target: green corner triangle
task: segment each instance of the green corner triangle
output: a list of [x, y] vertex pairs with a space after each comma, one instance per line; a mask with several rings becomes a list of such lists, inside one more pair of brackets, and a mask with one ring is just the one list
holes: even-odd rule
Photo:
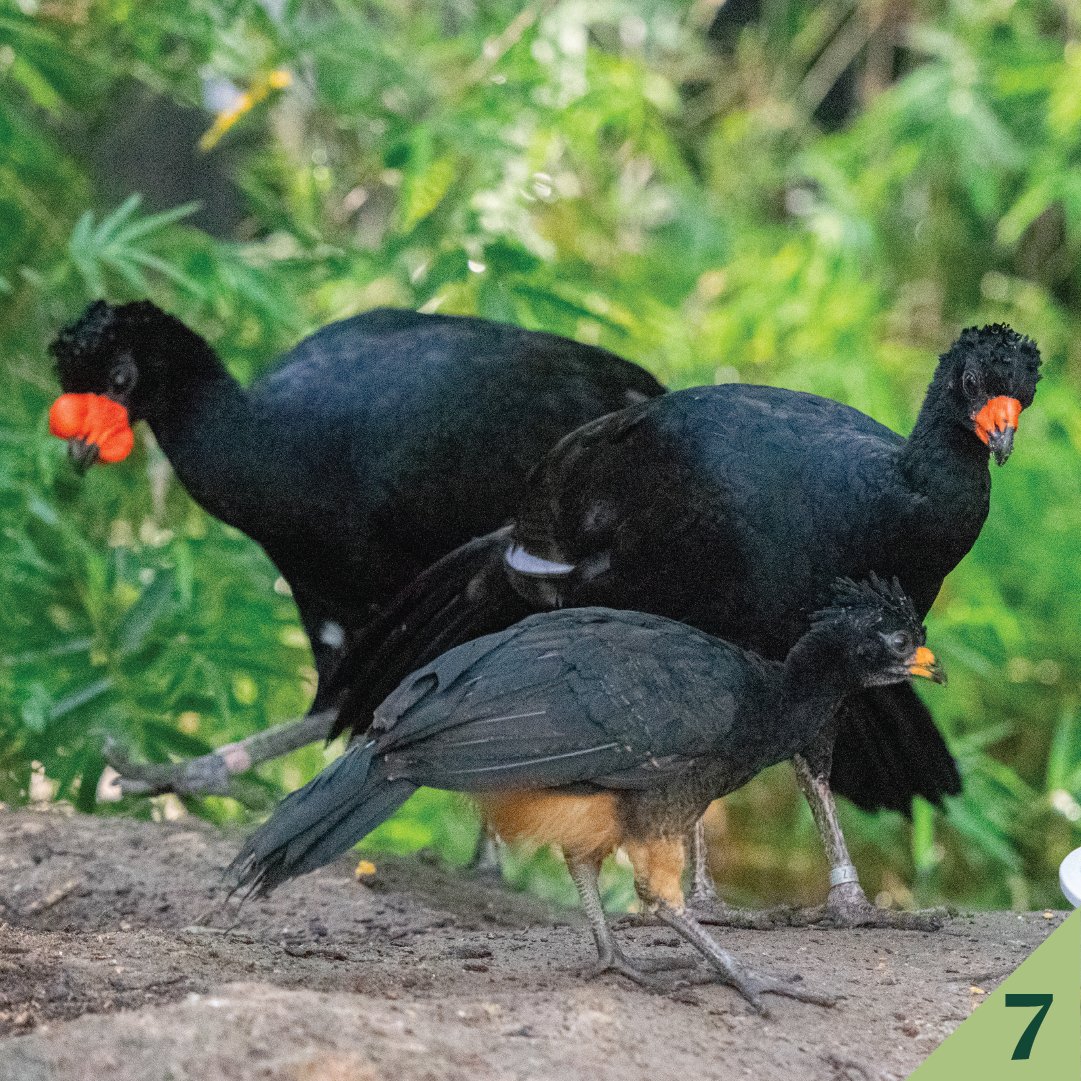
[[1071, 914], [983, 1003], [910, 1076], [908, 1081], [955, 1081], [963, 1077], [979, 1077], [981, 1081], [1077, 1081], [1081, 1074], [1081, 909]]

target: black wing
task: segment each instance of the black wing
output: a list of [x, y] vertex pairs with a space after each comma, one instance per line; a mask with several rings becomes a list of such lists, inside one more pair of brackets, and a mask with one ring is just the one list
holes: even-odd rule
[[572, 609], [533, 616], [507, 631], [459, 646], [407, 679], [376, 712], [373, 735], [390, 777], [425, 785], [467, 791], [555, 787], [589, 783], [612, 787], [646, 787], [689, 760], [717, 749], [733, 726], [737, 704], [753, 669], [742, 652], [683, 625], [659, 617], [600, 609]]

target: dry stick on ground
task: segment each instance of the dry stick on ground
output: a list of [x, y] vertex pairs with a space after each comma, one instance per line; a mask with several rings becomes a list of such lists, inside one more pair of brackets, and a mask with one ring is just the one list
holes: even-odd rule
[[53, 888], [48, 894], [18, 910], [18, 915], [22, 917], [32, 916], [46, 911], [54, 907], [86, 884], [84, 878], [72, 878]]
[[327, 737], [334, 714], [334, 710], [325, 710], [299, 719], [282, 723], [199, 757], [178, 763], [151, 763], [134, 761], [124, 747], [109, 737], [105, 744], [102, 755], [118, 775], [112, 783], [121, 796], [150, 796], [172, 793], [183, 796], [234, 795], [233, 778], [260, 764]]

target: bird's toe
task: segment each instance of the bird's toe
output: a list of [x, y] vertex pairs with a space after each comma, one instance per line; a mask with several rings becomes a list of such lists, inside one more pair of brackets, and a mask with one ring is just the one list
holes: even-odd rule
[[948, 915], [945, 909], [936, 909], [913, 912], [887, 909], [865, 900], [861, 903], [828, 903], [817, 912], [817, 918], [811, 921], [820, 926], [841, 929], [868, 928], [891, 929], [933, 932], [941, 929]]

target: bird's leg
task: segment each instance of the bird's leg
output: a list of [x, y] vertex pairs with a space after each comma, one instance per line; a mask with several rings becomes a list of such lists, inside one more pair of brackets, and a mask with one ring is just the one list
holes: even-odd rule
[[731, 954], [722, 948], [682, 905], [678, 908], [663, 900], [654, 902], [655, 912], [660, 920], [670, 926], [700, 952], [720, 976], [722, 981], [734, 987], [758, 1013], [767, 1016], [769, 1012], [760, 998], [764, 994], [774, 994], [822, 1006], [833, 1006], [837, 1002], [833, 996], [802, 989], [791, 983], [760, 974], [746, 968]]
[[633, 963], [622, 951], [615, 939], [604, 913], [598, 885], [599, 863], [567, 858], [568, 868], [577, 889], [583, 909], [588, 917], [598, 953], [598, 962], [584, 973], [587, 978], [593, 978], [608, 972], [614, 972], [649, 990], [665, 993], [673, 989], [671, 984], [649, 975], [649, 970], [660, 971], [665, 969], [686, 968], [688, 963], [679, 959], [649, 963]]
[[689, 902], [692, 908], [714, 909], [723, 907], [708, 867], [708, 851], [705, 830], [704, 816], [696, 821], [691, 837], [691, 844], [693, 875]]
[[468, 870], [476, 875], [493, 875], [501, 878], [502, 863], [501, 858], [501, 845], [498, 836], [487, 817], [483, 817], [474, 852], [467, 866]]
[[760, 997], [766, 993], [773, 993], [821, 1005], [832, 1005], [834, 1000], [828, 996], [816, 994], [747, 970], [715, 941], [685, 908], [682, 890], [682, 874], [685, 861], [685, 845], [682, 837], [649, 839], [639, 842], [625, 842], [624, 848], [631, 861], [634, 872], [636, 889], [641, 899], [660, 920], [671, 927], [703, 956], [724, 981], [737, 989], [760, 1014], [767, 1014]]
[[833, 732], [826, 732], [810, 747], [792, 759], [797, 779], [810, 808], [830, 865], [830, 890], [825, 906], [794, 914], [787, 921], [793, 923], [815, 923], [839, 927], [885, 927], [915, 930], [935, 930], [942, 926], [942, 913], [934, 912], [913, 913], [888, 910], [872, 904], [863, 891], [838, 820], [836, 806], [829, 782], [832, 754]]
[[777, 910], [778, 914], [734, 908], [727, 905], [719, 895], [708, 868], [704, 818], [698, 819], [691, 834], [692, 872], [692, 886], [687, 905], [702, 922], [714, 925], [735, 927], [747, 929], [769, 929], [782, 922], [787, 910]]
[[115, 773], [99, 786], [99, 800], [108, 801], [128, 796], [153, 796], [171, 792], [184, 796], [231, 795], [246, 803], [256, 794], [246, 795], [235, 783], [234, 778], [260, 764], [327, 737], [334, 715], [334, 710], [326, 710], [266, 729], [200, 757], [176, 763], [147, 763], [132, 760], [125, 749], [109, 739], [103, 749], [103, 757]]
[[745, 929], [769, 929], [789, 923], [796, 909], [782, 908], [766, 911], [755, 911], [730, 907], [720, 898], [708, 869], [704, 818], [699, 818], [691, 835], [691, 845], [693, 872], [692, 886], [687, 905], [700, 922], [716, 926], [726, 926]]

